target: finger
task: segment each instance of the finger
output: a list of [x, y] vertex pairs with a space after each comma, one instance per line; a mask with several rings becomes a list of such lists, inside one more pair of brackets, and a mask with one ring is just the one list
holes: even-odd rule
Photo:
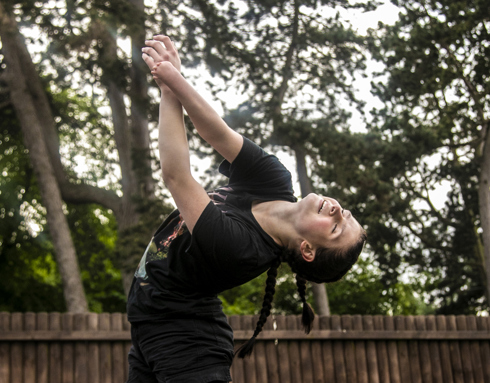
[[151, 73], [153, 74], [157, 72], [158, 66], [160, 65], [160, 61], [159, 63], [155, 63], [155, 64], [151, 69]]
[[147, 54], [143, 52], [142, 57], [145, 62], [150, 69], [153, 69], [154, 65], [155, 67], [155, 62], [152, 57], [151, 57]]
[[170, 52], [170, 51], [174, 51], [177, 52], [177, 50], [170, 37], [162, 35], [156, 35], [155, 37], [154, 35], [154, 40], [156, 40], [162, 42], [165, 46], [166, 49]]
[[159, 41], [153, 40], [146, 40], [145, 43], [148, 46], [154, 49], [158, 54], [162, 55], [166, 54], [166, 49], [163, 44]]
[[156, 50], [151, 47], [144, 47], [143, 49], [142, 47], [142, 52], [149, 56], [153, 59], [154, 62], [157, 62], [165, 60], [165, 57], [168, 57], [168, 55], [165, 51], [163, 55], [159, 54]]

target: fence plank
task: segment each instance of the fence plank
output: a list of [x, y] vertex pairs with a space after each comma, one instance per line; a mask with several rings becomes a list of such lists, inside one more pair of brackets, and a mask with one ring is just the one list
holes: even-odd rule
[[[450, 344], [446, 341], [439, 342], [439, 347], [441, 359], [441, 366], [442, 370], [443, 382], [454, 383], [453, 369], [451, 359]], [[436, 324], [437, 330], [441, 332], [441, 333], [445, 332], [447, 328], [446, 323], [446, 317], [439, 314], [436, 318]]]
[[[11, 373], [11, 383], [24, 382], [23, 369], [23, 359], [24, 357], [23, 352], [23, 348], [21, 343], [13, 343], [11, 346], [11, 363], [10, 367]], [[11, 318], [11, 329], [15, 331], [18, 330], [23, 330], [23, 314], [19, 313], [12, 313]]]
[[[451, 362], [453, 373], [454, 381], [457, 383], [464, 383], [464, 378], [463, 369], [461, 355], [459, 344], [459, 342], [455, 341], [450, 341], [449, 346], [451, 358]], [[455, 316], [446, 316], [446, 330], [453, 331], [457, 329]]]
[[[378, 376], [380, 383], [390, 383], [390, 369], [388, 352], [387, 347], [387, 342], [383, 341], [376, 341], [375, 344], [376, 348], [378, 372]], [[374, 330], [380, 331], [380, 332], [384, 330], [383, 316], [379, 315], [375, 315], [373, 318], [373, 326]]]
[[[473, 383], [475, 382], [472, 365], [470, 345], [468, 341], [464, 341], [460, 342], [461, 357], [464, 377], [465, 383]], [[467, 329], [465, 316], [460, 315], [456, 317], [456, 325], [458, 330], [465, 330]]]
[[[441, 359], [441, 355], [439, 346], [438, 342], [434, 341], [428, 341], [428, 356], [424, 356], [428, 361], [430, 360], [432, 376], [433, 383], [444, 383], [442, 371]], [[427, 331], [436, 331], [437, 329], [436, 317], [434, 315], [425, 317], [425, 323]]]
[[[316, 383], [321, 383], [325, 382], [325, 378], [323, 356], [322, 345], [320, 340], [311, 340], [310, 343], [311, 356], [313, 376], [313, 381]], [[314, 321], [313, 326], [320, 329], [320, 318], [321, 317], [317, 316]]]
[[[311, 348], [311, 341], [300, 341], [299, 344], [300, 356], [302, 375], [302, 383], [313, 383], [314, 379], [313, 364]], [[296, 316], [296, 329], [304, 332], [302, 324], [301, 316]]]
[[[401, 381], [404, 383], [412, 383], [412, 378], [411, 369], [409, 357], [408, 343], [405, 341], [398, 341], [397, 344]], [[395, 329], [400, 331], [405, 329], [405, 317], [400, 316], [396, 316], [394, 319]]]
[[[291, 366], [289, 358], [289, 341], [278, 339], [277, 349], [279, 361], [279, 375], [281, 383], [291, 383]], [[286, 320], [286, 316], [276, 316], [276, 322], [277, 330], [285, 330], [287, 327]]]
[[[63, 383], [74, 383], [74, 355], [75, 355], [73, 342], [67, 342], [62, 344], [62, 379]], [[69, 331], [73, 331], [73, 318], [74, 314], [70, 313], [64, 313], [61, 317], [61, 322], [62, 330]]]
[[[112, 379], [113, 383], [124, 382], [124, 373], [123, 369], [125, 356], [122, 342], [113, 342], [111, 349], [112, 353]], [[111, 322], [111, 331], [122, 331], [123, 327], [123, 315], [120, 313], [112, 313], [110, 318]]]
[[[74, 370], [74, 379], [76, 383], [92, 383], [88, 381], [87, 367], [88, 359], [88, 353], [87, 346], [86, 342], [76, 342], [74, 348], [75, 357]], [[73, 329], [77, 331], [87, 331], [86, 320], [86, 314], [78, 313], [73, 316]]]
[[[401, 383], [400, 366], [400, 360], [398, 350], [398, 345], [396, 341], [388, 341], [387, 344], [388, 353], [390, 369], [390, 381], [394, 383]], [[394, 330], [395, 326], [395, 321], [394, 317], [384, 317], [384, 329], [389, 331]]]
[[[476, 382], [483, 382], [484, 380], [483, 367], [481, 357], [480, 345], [478, 341], [470, 341], [469, 346], [471, 351], [471, 355], [473, 375]], [[466, 326], [467, 330], [477, 330], [476, 318], [473, 316], [463, 317], [466, 321]], [[487, 364], [489, 364], [490, 360], [486, 360]]]
[[[354, 341], [346, 341], [343, 342], [345, 361], [347, 381], [350, 382], [357, 382], [357, 374], [356, 361], [355, 348]], [[341, 322], [342, 330], [347, 331], [352, 330], [352, 317], [349, 315], [345, 315], [341, 317]]]
[[[88, 355], [87, 362], [88, 360], [87, 371], [87, 378], [89, 383], [100, 383], [100, 365], [99, 342], [90, 342], [88, 345]], [[99, 318], [98, 314], [94, 313], [89, 313], [87, 316], [87, 329], [91, 331], [96, 331], [99, 327], [98, 318]]]
[[[124, 382], [126, 382], [128, 378], [129, 368], [128, 354], [132, 345], [131, 341], [127, 341], [123, 343], [124, 345]], [[127, 316], [125, 313], [123, 320], [123, 330], [130, 334], [131, 325], [127, 318]]]
[[[100, 383], [112, 383], [112, 353], [111, 344], [108, 342], [100, 342], [100, 349], [99, 353], [100, 361], [99, 363], [100, 367]], [[99, 314], [99, 330], [105, 331], [109, 331], [111, 326], [110, 321], [110, 314], [106, 313]]]
[[[257, 379], [255, 359], [255, 354], [252, 352], [251, 356], [244, 359], [244, 371], [245, 381], [252, 383], [258, 383]], [[241, 325], [242, 329], [250, 329], [254, 330], [256, 326], [256, 322], [252, 316], [242, 316], [241, 319]]]
[[[367, 365], [366, 346], [364, 341], [356, 341], [354, 343], [356, 359], [356, 364], [357, 378], [359, 383], [368, 383], [368, 370]], [[362, 331], [363, 329], [362, 317], [360, 315], [356, 315], [352, 317], [352, 328], [358, 331]]]
[[[323, 382], [331, 382], [335, 377], [335, 369], [333, 351], [333, 346], [332, 342], [328, 340], [325, 340], [321, 342], [322, 355], [323, 357], [324, 378]], [[331, 330], [330, 321], [330, 317], [323, 316], [319, 318], [319, 328], [323, 330]]]
[[[27, 342], [23, 345], [24, 347], [24, 356], [23, 360], [24, 378], [24, 383], [36, 383], [36, 357], [37, 355], [36, 350], [36, 346], [34, 342]], [[34, 331], [36, 328], [36, 314], [32, 312], [28, 312], [23, 315], [24, 323], [24, 330], [29, 331]]]
[[[10, 383], [10, 357], [11, 359], [10, 345], [9, 343], [0, 343], [0, 382]], [[0, 312], [0, 332], [8, 332], [10, 329], [11, 316], [10, 313], [4, 312]]]
[[[380, 381], [379, 375], [378, 358], [379, 360], [377, 353], [376, 342], [372, 341], [366, 341], [366, 354], [368, 374], [368, 379], [369, 383], [379, 383]], [[362, 318], [363, 324], [363, 329], [373, 331], [374, 329], [374, 318], [371, 316], [365, 316]]]
[[[347, 377], [346, 364], [345, 360], [343, 342], [339, 341], [334, 341], [333, 344], [335, 371], [336, 382], [341, 383], [347, 383]], [[341, 320], [339, 316], [335, 315], [331, 317], [331, 329], [333, 330], [342, 331]]]
[[[421, 342], [414, 342], [416, 346], [418, 344], [418, 352], [420, 363], [421, 380], [425, 383], [433, 383], [433, 378], [431, 362], [431, 357], [429, 349], [429, 343], [426, 341], [419, 341]], [[425, 316], [417, 316], [413, 318], [413, 324], [415, 329], [421, 331], [427, 331], [426, 320]], [[438, 359], [438, 352], [434, 357], [434, 359]]]
[[[37, 383], [48, 383], [49, 350], [48, 342], [37, 342], [36, 347], [36, 352], [37, 356], [36, 361], [37, 379]], [[45, 312], [41, 312], [36, 315], [36, 330], [41, 331], [48, 330], [48, 314]]]
[[[300, 353], [299, 346], [298, 342], [289, 342], [289, 356], [291, 376], [291, 383], [303, 383], [302, 376], [302, 371], [300, 359]], [[295, 316], [286, 316], [286, 330], [297, 330], [297, 320]]]
[[[267, 382], [270, 383], [280, 383], [279, 374], [279, 367], [278, 356], [277, 351], [276, 340], [268, 340], [263, 342], [265, 349], [266, 360]], [[273, 331], [277, 319], [273, 316], [271, 316], [266, 323], [264, 329], [267, 330]]]
[[[267, 368], [267, 362], [265, 349], [265, 345], [264, 341], [257, 341], [254, 348], [255, 363], [256, 371], [256, 377], [258, 382], [263, 382], [267, 383], [268, 379]], [[260, 316], [253, 316], [253, 326], [255, 326]], [[271, 319], [269, 317], [266, 323]], [[260, 339], [260, 334], [259, 337]]]
[[[62, 383], [62, 360], [61, 353], [62, 351], [60, 343], [51, 343], [49, 349], [49, 379], [50, 383]], [[61, 313], [50, 313], [48, 316], [49, 325], [49, 330], [56, 331], [61, 330]]]
[[[482, 368], [484, 376], [484, 382], [490, 382], [490, 342], [486, 341], [481, 341], [480, 344], [481, 357], [483, 361], [483, 365]], [[481, 331], [490, 331], [490, 317], [477, 317], [476, 319], [477, 329]]]
[[[231, 370], [232, 380], [235, 383], [245, 383], [244, 366], [243, 359], [236, 357], [234, 359]], [[240, 317], [236, 316], [231, 316], [229, 319], [229, 323], [234, 331], [241, 330], [241, 326]], [[239, 342], [235, 341], [235, 349], [239, 347], [243, 342]]]
[[[419, 354], [418, 345], [418, 341], [408, 341], [408, 346], [410, 365], [411, 369], [412, 383], [422, 383], [422, 377], [420, 365], [421, 365]], [[405, 319], [405, 330], [415, 330], [414, 316], [406, 316]]]

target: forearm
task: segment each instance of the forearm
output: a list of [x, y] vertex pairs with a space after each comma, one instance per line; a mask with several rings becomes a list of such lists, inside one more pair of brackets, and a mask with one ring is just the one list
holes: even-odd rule
[[196, 129], [203, 139], [216, 149], [220, 154], [231, 162], [236, 156], [241, 148], [243, 140], [240, 134], [232, 130], [208, 103], [182, 76], [176, 69], [170, 67], [170, 70], [166, 71], [164, 79], [165, 83], [173, 92], [185, 109]]
[[190, 175], [190, 163], [189, 150], [184, 123], [182, 106], [178, 99], [169, 91], [162, 91], [159, 113], [159, 137], [158, 142], [161, 166], [163, 178], [167, 184], [177, 178], [187, 174]]

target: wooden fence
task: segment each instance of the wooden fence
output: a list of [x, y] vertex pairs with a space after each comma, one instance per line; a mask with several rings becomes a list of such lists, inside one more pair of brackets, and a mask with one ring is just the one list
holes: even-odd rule
[[[317, 318], [313, 332], [307, 336], [300, 330], [300, 318], [293, 316], [277, 316], [269, 320], [263, 333], [259, 336], [252, 356], [246, 360], [235, 359], [232, 369], [233, 383], [305, 383], [336, 382], [350, 383], [391, 382], [490, 383], [490, 318], [469, 316], [426, 316], [404, 317], [362, 316], [334, 316]], [[126, 355], [130, 346], [129, 326], [123, 314], [0, 313], [0, 383], [94, 383], [125, 382], [128, 368]], [[234, 330], [237, 343], [249, 338], [255, 325], [255, 318], [248, 316], [233, 316], [228, 319]]]

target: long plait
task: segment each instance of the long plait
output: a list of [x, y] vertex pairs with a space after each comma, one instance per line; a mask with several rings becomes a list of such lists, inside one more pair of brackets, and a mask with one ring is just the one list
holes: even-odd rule
[[297, 289], [301, 300], [303, 305], [302, 316], [302, 325], [305, 333], [309, 334], [311, 330], [315, 315], [311, 307], [306, 300], [306, 284], [307, 280], [298, 274], [296, 267], [296, 263], [293, 255], [294, 253], [293, 251], [288, 249], [284, 249], [282, 256], [282, 260], [288, 263], [293, 273], [295, 273]]
[[279, 259], [278, 261], [271, 266], [267, 273], [267, 278], [264, 298], [260, 315], [259, 319], [257, 323], [256, 328], [252, 337], [243, 345], [237, 350], [237, 354], [239, 358], [243, 358], [250, 355], [253, 349], [255, 342], [256, 338], [262, 330], [265, 323], [271, 311], [273, 298], [275, 293], [275, 289], [277, 273], [278, 268], [281, 262]]
[[296, 274], [296, 282], [299, 294], [303, 304], [302, 319], [302, 323], [305, 333], [308, 334], [310, 333], [315, 315], [311, 307], [306, 300], [306, 284], [307, 280]]

